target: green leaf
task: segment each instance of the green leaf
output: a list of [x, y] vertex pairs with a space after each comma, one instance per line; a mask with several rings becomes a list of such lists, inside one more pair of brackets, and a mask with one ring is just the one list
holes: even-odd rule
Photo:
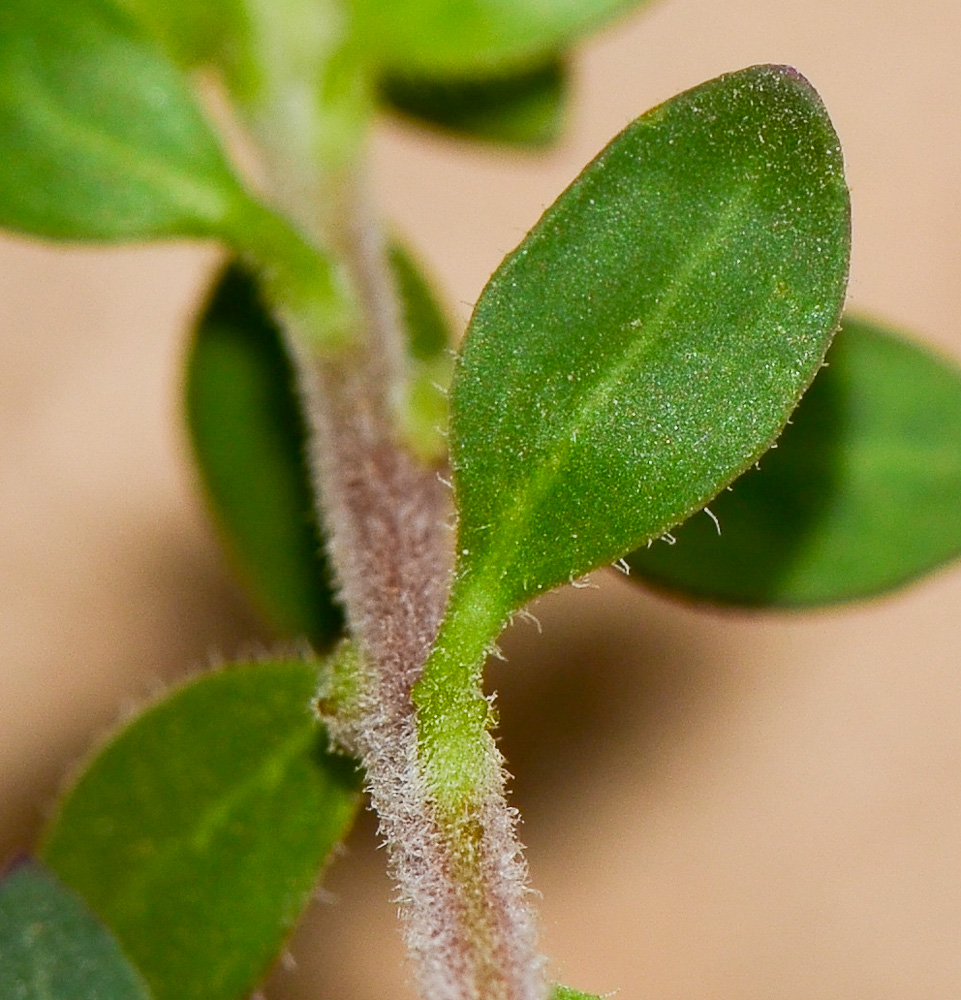
[[404, 116], [465, 138], [530, 147], [544, 147], [557, 139], [563, 126], [567, 93], [567, 77], [564, 65], [557, 57], [545, 62], [507, 74], [474, 78], [455, 78], [449, 79], [411, 76], [399, 72], [385, 75], [380, 82], [381, 97], [389, 107]]
[[158, 1000], [224, 1000], [247, 997], [266, 973], [311, 894], [320, 866], [351, 824], [358, 803], [357, 780], [350, 762], [325, 752], [325, 736], [310, 714], [309, 705], [316, 682], [316, 666], [301, 662], [272, 662], [231, 667], [193, 680], [136, 718], [98, 754], [63, 800], [43, 847], [42, 857], [105, 921], [144, 975]]
[[317, 650], [327, 649], [342, 633], [343, 617], [332, 591], [331, 577], [314, 515], [314, 497], [304, 460], [307, 434], [295, 387], [295, 374], [275, 323], [261, 303], [254, 279], [236, 262], [224, 270], [198, 322], [188, 358], [186, 399], [188, 422], [196, 458], [210, 502], [228, 544], [259, 606], [282, 635], [308, 638]]
[[445, 465], [448, 451], [447, 440], [448, 412], [447, 388], [452, 375], [451, 336], [447, 320], [429, 284], [418, 266], [406, 250], [394, 243], [389, 249], [389, 262], [402, 311], [402, 319], [407, 336], [408, 362], [407, 379], [399, 409], [400, 430], [404, 443], [426, 464]]
[[750, 471], [710, 504], [721, 528], [720, 537], [708, 517], [697, 515], [675, 530], [676, 546], [659, 545], [635, 552], [627, 559], [642, 581], [710, 601], [750, 606], [798, 607], [865, 598], [901, 585], [961, 554], [961, 370], [933, 354], [865, 321], [847, 318], [828, 355], [829, 366], [819, 374], [776, 447], [762, 458], [759, 471]]
[[232, 234], [250, 208], [249, 200], [230, 169], [208, 124], [199, 112], [183, 78], [152, 38], [110, 0], [5, 0], [0, 7], [0, 226], [48, 238], [109, 241], [174, 236], [206, 236]]
[[351, 0], [358, 36], [369, 46], [375, 60], [388, 69], [419, 75], [480, 75], [542, 62], [616, 18], [641, 5], [645, 0], [461, 0], [454, 5], [447, 0]]
[[61, 884], [52, 874], [33, 861], [17, 861], [0, 879], [0, 995], [6, 1000], [150, 1000], [149, 990], [139, 974], [127, 960], [116, 940], [89, 910], [81, 898]]
[[849, 263], [849, 203], [838, 139], [814, 90], [794, 70], [766, 65], [730, 74], [683, 94], [636, 120], [591, 163], [494, 274], [475, 308], [456, 367], [452, 393], [451, 453], [459, 517], [457, 573], [441, 633], [415, 694], [427, 757], [436, 759], [436, 791], [457, 801], [478, 787], [477, 731], [487, 720], [486, 703], [465, 679], [514, 610], [539, 593], [622, 556], [698, 510], [768, 449], [817, 371], [839, 321]]
[[584, 993], [570, 988], [559, 985], [555, 985], [553, 991], [551, 1000], [602, 1000], [597, 995]]
[[451, 335], [448, 321], [427, 278], [409, 251], [394, 241], [388, 248], [389, 262], [402, 308], [403, 322], [407, 338], [407, 347], [414, 361], [430, 363], [446, 355], [451, 346]]
[[848, 199], [836, 135], [812, 88], [791, 70], [760, 67], [718, 78], [663, 105], [628, 127], [574, 182], [491, 279], [475, 310], [459, 358], [452, 393], [452, 460], [460, 518], [458, 546], [461, 578], [478, 582], [505, 612], [537, 594], [624, 554], [697, 510], [766, 451], [818, 369], [838, 322], [846, 282], [849, 244]]

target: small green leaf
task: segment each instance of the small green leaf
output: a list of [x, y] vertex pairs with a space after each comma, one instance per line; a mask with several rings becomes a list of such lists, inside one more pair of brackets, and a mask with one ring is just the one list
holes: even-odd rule
[[342, 633], [343, 615], [334, 598], [330, 574], [314, 514], [314, 497], [304, 460], [307, 433], [295, 388], [295, 374], [276, 325], [261, 303], [253, 277], [234, 262], [223, 272], [198, 322], [188, 358], [186, 399], [188, 422], [198, 466], [220, 527], [259, 606], [282, 635], [307, 638], [319, 651], [328, 648]]
[[545, 62], [504, 75], [450, 79], [409, 76], [402, 73], [387, 74], [380, 82], [381, 96], [387, 105], [404, 116], [465, 138], [530, 147], [544, 147], [557, 139], [563, 126], [567, 92], [567, 78], [564, 65], [559, 59], [553, 58]]
[[759, 471], [750, 471], [710, 504], [722, 534], [705, 515], [695, 516], [674, 531], [676, 546], [657, 544], [627, 557], [640, 580], [710, 601], [750, 606], [798, 607], [865, 598], [893, 588], [961, 555], [961, 370], [914, 344], [858, 319], [847, 318], [827, 357], [829, 366], [820, 373], [774, 449], [762, 458]]
[[553, 991], [551, 1000], [602, 1000], [597, 995], [584, 993], [570, 988], [559, 985], [555, 985]]
[[126, 958], [116, 940], [88, 909], [83, 900], [37, 863], [25, 860], [16, 862], [0, 879], [0, 996], [7, 1000], [150, 1000], [149, 988]]
[[401, 304], [408, 349], [412, 358], [416, 361], [431, 363], [448, 352], [451, 346], [451, 336], [448, 321], [429, 282], [409, 251], [396, 242], [389, 246], [389, 262]]
[[249, 995], [266, 973], [310, 895], [323, 862], [351, 824], [358, 804], [357, 779], [350, 762], [325, 752], [325, 736], [308, 711], [316, 682], [316, 666], [301, 662], [269, 662], [227, 668], [188, 683], [138, 717], [98, 754], [63, 801], [43, 846], [43, 858], [67, 884], [78, 890], [114, 933], [144, 975], [158, 1000], [238, 1000]]
[[[330, 574], [314, 512], [314, 494], [304, 459], [307, 433], [295, 386], [295, 376], [278, 328], [260, 300], [255, 280], [236, 262], [223, 272], [197, 324], [187, 363], [187, 416], [196, 459], [213, 512], [249, 588], [273, 625], [285, 636], [308, 638], [317, 650], [326, 649], [341, 635], [343, 618], [332, 591]], [[417, 393], [407, 410], [421, 420], [415, 431], [433, 440], [446, 400], [432, 383], [447, 379], [449, 329], [431, 289], [408, 253], [395, 246], [389, 251], [412, 355], [411, 391]]]
[[109, 0], [5, 0], [0, 7], [0, 226], [48, 238], [107, 241], [176, 236], [208, 236], [234, 233], [250, 202], [230, 169], [208, 124], [198, 111], [184, 79], [147, 32]]
[[457, 362], [452, 392], [451, 455], [459, 517], [457, 575], [437, 644], [415, 691], [424, 744], [438, 795], [450, 795], [455, 803], [478, 787], [477, 728], [487, 722], [487, 704], [466, 680], [513, 611], [541, 592], [617, 559], [700, 508], [768, 449], [818, 369], [841, 316], [849, 255], [849, 202], [837, 136], [813, 88], [792, 69], [762, 66], [723, 76], [675, 98], [636, 120], [589, 165], [495, 273], [477, 304]]
[[376, 61], [389, 69], [416, 75], [443, 76], [482, 75], [543, 61], [625, 13], [641, 5], [645, 0], [461, 0], [455, 5], [446, 0], [351, 0], [358, 34], [370, 48]]
[[401, 306], [409, 356], [407, 380], [399, 412], [401, 437], [415, 455], [428, 464], [445, 464], [447, 459], [448, 392], [452, 371], [450, 348], [452, 342], [448, 322], [429, 283], [410, 254], [397, 243], [389, 248], [389, 261]]

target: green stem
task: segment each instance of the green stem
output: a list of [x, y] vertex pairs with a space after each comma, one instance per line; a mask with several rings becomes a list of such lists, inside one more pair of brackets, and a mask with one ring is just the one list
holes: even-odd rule
[[334, 355], [356, 344], [358, 331], [362, 324], [362, 310], [348, 269], [330, 253], [318, 248], [282, 217], [259, 202], [251, 200], [236, 227], [234, 242], [237, 249], [256, 264], [264, 293], [275, 312], [297, 328], [301, 338], [312, 353], [321, 356]]
[[412, 695], [417, 711], [417, 727], [426, 782], [441, 812], [453, 818], [469, 815], [488, 797], [499, 783], [499, 760], [489, 733], [493, 724], [492, 709], [482, 690], [483, 667], [492, 649], [492, 637], [500, 635], [508, 616], [491, 602], [490, 595], [497, 592], [478, 577], [461, 578], [454, 584], [440, 633]]

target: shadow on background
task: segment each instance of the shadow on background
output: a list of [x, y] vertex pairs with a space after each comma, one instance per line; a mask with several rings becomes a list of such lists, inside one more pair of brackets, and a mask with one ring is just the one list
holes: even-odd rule
[[710, 669], [710, 653], [695, 635], [681, 633], [671, 615], [658, 615], [663, 604], [597, 573], [600, 590], [583, 591], [569, 590], [548, 596], [533, 607], [543, 632], [520, 620], [503, 640], [506, 662], [493, 661], [488, 668], [489, 689], [498, 691], [500, 746], [514, 779], [511, 784], [512, 799], [532, 826], [552, 828], [563, 825], [573, 804], [586, 792], [615, 777], [624, 765], [625, 746], [630, 746], [632, 773], [642, 775], [657, 743], [672, 740], [672, 730], [685, 730], [691, 721], [691, 707], [703, 700]]
[[[718, 651], [680, 625], [676, 609], [620, 583], [611, 573], [596, 573], [599, 590], [566, 590], [544, 597], [533, 608], [543, 631], [520, 619], [501, 642], [507, 661], [488, 664], [487, 691], [497, 690], [498, 740], [512, 776], [509, 795], [525, 821], [520, 835], [541, 853], [563, 843], [565, 825], [599, 789], [622, 782], [626, 767], [636, 781], [675, 744], [684, 742], [692, 727], [701, 724], [714, 693], [712, 661]], [[416, 997], [400, 941], [393, 887], [385, 874], [386, 852], [373, 849], [378, 843], [375, 819], [368, 813], [361, 816], [340, 857], [335, 860], [290, 949], [297, 961], [280, 965], [267, 985], [266, 995], [273, 1000], [314, 1000], [318, 995], [350, 1000], [372, 1000], [385, 996], [400, 1000]]]
[[1, 790], [0, 859], [35, 844], [61, 787], [78, 766], [122, 720], [173, 683], [218, 661], [262, 654], [271, 647], [269, 637], [230, 578], [217, 551], [171, 525], [163, 527], [152, 524], [137, 532], [137, 544], [131, 544], [129, 530], [116, 535], [114, 558], [106, 557], [110, 576], [89, 581], [89, 612], [85, 617], [96, 637], [76, 648], [65, 647], [62, 654], [77, 676], [94, 680], [83, 688], [85, 699], [68, 713], [57, 709], [67, 690], [48, 691], [50, 730], [17, 765], [15, 780]]

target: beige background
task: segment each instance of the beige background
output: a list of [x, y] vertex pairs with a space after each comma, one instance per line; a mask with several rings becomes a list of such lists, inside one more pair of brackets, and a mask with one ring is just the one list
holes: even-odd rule
[[[544, 944], [559, 979], [636, 1000], [955, 1000], [961, 993], [961, 574], [956, 568], [873, 606], [797, 617], [722, 617], [676, 607], [611, 577], [600, 590], [553, 595], [538, 608], [546, 634], [522, 625], [506, 642], [511, 662], [497, 667], [505, 750], [512, 763], [535, 882], [543, 895]], [[265, 639], [228, 578], [196, 497], [178, 412], [183, 330], [217, 255], [208, 248], [64, 251], [6, 238], [0, 244], [0, 853], [30, 842], [64, 771], [107, 725], [160, 684], [216, 658], [259, 649]], [[581, 166], [629, 119], [671, 94], [722, 72], [758, 62], [793, 62], [819, 87], [843, 139], [855, 206], [851, 304], [902, 325], [961, 360], [961, 80], [956, 67], [961, 17], [949, 0], [805, 0], [667, 0], [585, 48], [578, 62], [574, 126], [560, 149], [543, 158], [508, 157], [387, 128], [376, 141], [376, 173], [385, 208], [432, 266], [461, 322], [491, 270]], [[411, 996], [371, 821], [357, 828], [292, 950], [298, 966], [278, 970], [268, 987], [269, 997], [373, 1000]]]

